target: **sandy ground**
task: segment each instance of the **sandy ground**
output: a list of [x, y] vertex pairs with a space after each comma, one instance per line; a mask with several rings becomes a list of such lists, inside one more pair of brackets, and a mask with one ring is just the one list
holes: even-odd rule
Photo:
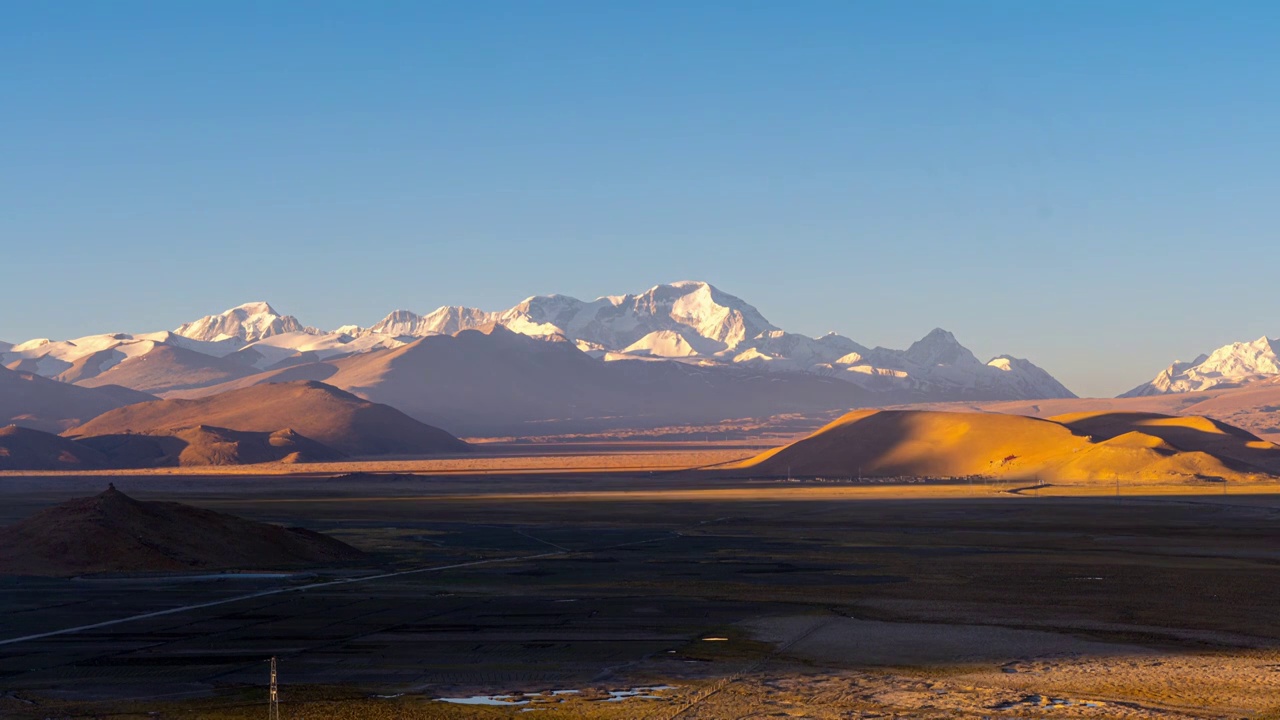
[[[1067, 634], [984, 625], [881, 622], [842, 617], [785, 616], [746, 623], [753, 636], [780, 647], [779, 655], [812, 665], [851, 664], [881, 669], [758, 682], [754, 693], [768, 696], [767, 687], [777, 686], [808, 694], [820, 688], [834, 694], [829, 711], [843, 704], [873, 706], [881, 712], [906, 714], [911, 717], [957, 716], [1008, 717], [1193, 718], [1250, 717], [1280, 707], [1280, 654], [1272, 650], [1239, 650], [1228, 652], [1172, 653], [1138, 645], [1098, 642]], [[837, 712], [827, 715], [820, 712], [812, 717], [845, 717]]]

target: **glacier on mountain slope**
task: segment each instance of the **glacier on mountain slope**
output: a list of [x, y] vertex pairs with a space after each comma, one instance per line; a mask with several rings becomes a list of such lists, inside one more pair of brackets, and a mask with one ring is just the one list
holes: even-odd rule
[[1231, 343], [1188, 362], [1176, 361], [1151, 380], [1125, 393], [1119, 397], [1136, 397], [1200, 391], [1218, 387], [1233, 387], [1280, 376], [1280, 339], [1269, 339], [1264, 336], [1254, 341]]
[[300, 331], [294, 331], [271, 335], [246, 345], [237, 352], [247, 356], [248, 364], [260, 370], [265, 370], [302, 355], [307, 355], [309, 360], [322, 360], [380, 349], [390, 349], [402, 346], [407, 342], [394, 336], [377, 333], [367, 333], [354, 337], [346, 332], [320, 333]]
[[655, 287], [637, 295], [605, 296], [589, 302], [562, 295], [532, 296], [506, 311], [492, 312], [457, 306], [444, 306], [425, 316], [402, 310], [396, 311], [371, 327], [368, 331], [420, 337], [435, 334], [451, 334], [496, 323], [518, 333], [536, 337], [562, 336], [574, 341], [584, 342], [595, 348], [619, 352], [654, 333], [668, 333], [653, 338], [659, 344], [670, 341], [673, 333], [700, 347], [699, 354], [708, 354], [732, 348], [762, 332], [776, 330], [754, 307], [703, 282], [684, 281]]
[[97, 371], [102, 372], [125, 360], [147, 354], [158, 345], [174, 345], [215, 357], [223, 357], [241, 348], [243, 343], [231, 340], [208, 342], [186, 338], [166, 331], [135, 335], [124, 333], [111, 333], [88, 336], [72, 340], [54, 341], [45, 338], [31, 340], [15, 345], [0, 353], [0, 363], [10, 369], [30, 372], [47, 377], [55, 377], [70, 369], [80, 360], [96, 355], [100, 356]]
[[983, 364], [950, 333], [937, 328], [905, 350], [869, 348], [833, 332], [817, 338], [782, 331], [749, 304], [704, 282], [685, 281], [653, 287], [643, 293], [607, 296], [589, 302], [562, 295], [533, 296], [506, 310], [494, 312], [459, 306], [443, 306], [423, 316], [408, 310], [396, 310], [368, 328], [348, 324], [331, 333], [304, 326], [296, 318], [279, 314], [266, 302], [250, 303], [182, 325], [172, 333], [102, 335], [62, 342], [30, 341], [2, 352], [3, 365], [53, 377], [69, 370], [77, 360], [102, 351], [106, 367], [146, 352], [145, 342], [176, 345], [216, 357], [233, 356], [239, 363], [261, 370], [349, 355], [397, 348], [418, 338], [493, 326], [545, 340], [570, 342], [588, 355], [606, 361], [664, 360], [705, 367], [739, 367], [771, 372], [803, 372], [838, 378], [873, 391], [908, 391], [921, 396], [1025, 398], [1074, 397], [1070, 392], [1037, 365], [1004, 355]]

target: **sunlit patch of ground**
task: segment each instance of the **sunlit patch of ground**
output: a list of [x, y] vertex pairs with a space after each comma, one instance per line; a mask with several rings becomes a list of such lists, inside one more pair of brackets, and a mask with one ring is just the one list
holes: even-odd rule
[[212, 477], [273, 475], [302, 477], [359, 473], [395, 474], [552, 474], [618, 472], [665, 472], [718, 465], [744, 459], [762, 448], [737, 446], [721, 447], [700, 444], [673, 449], [668, 445], [653, 446], [640, 444], [626, 447], [562, 446], [555, 449], [543, 448], [531, 452], [523, 447], [515, 455], [506, 450], [491, 450], [457, 457], [373, 459], [309, 464], [267, 463], [232, 466], [197, 466], [145, 469], [87, 471], [0, 471], [0, 478], [28, 476], [56, 477], [61, 476], [149, 476]]

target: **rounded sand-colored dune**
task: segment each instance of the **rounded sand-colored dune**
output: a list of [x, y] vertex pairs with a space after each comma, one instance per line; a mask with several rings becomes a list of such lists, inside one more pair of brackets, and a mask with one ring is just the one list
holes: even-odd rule
[[949, 477], [979, 476], [1065, 481], [1126, 479], [1148, 481], [1173, 481], [1191, 479], [1239, 479], [1280, 472], [1280, 449], [1242, 430], [1206, 418], [1165, 416], [1149, 413], [1081, 413], [1049, 419], [991, 413], [890, 410], [867, 410], [849, 413], [806, 438], [741, 463], [736, 467], [769, 476], [829, 477], [882, 476]]

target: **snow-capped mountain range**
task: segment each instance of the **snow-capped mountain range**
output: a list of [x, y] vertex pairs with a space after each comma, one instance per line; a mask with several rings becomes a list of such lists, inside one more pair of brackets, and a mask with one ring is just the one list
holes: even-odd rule
[[602, 362], [660, 361], [771, 372], [808, 373], [844, 380], [871, 391], [906, 391], [922, 398], [1023, 399], [1075, 397], [1044, 370], [1026, 360], [1002, 355], [983, 364], [948, 331], [937, 328], [905, 350], [867, 347], [834, 333], [817, 338], [786, 332], [773, 325], [753, 306], [704, 282], [687, 281], [655, 286], [643, 293], [611, 296], [585, 301], [561, 295], [533, 296], [507, 310], [493, 312], [447, 305], [425, 315], [398, 309], [371, 326], [345, 325], [332, 332], [305, 326], [295, 317], [281, 314], [265, 302], [249, 303], [181, 325], [173, 331], [140, 334], [114, 333], [62, 341], [32, 340], [0, 350], [0, 361], [4, 366], [70, 382], [110, 382], [113, 369], [141, 360], [161, 346], [200, 354], [183, 356], [189, 366], [191, 357], [217, 358], [220, 377], [266, 371], [353, 354], [387, 351], [421, 338], [496, 325], [530, 337], [571, 343]]
[[1208, 354], [1203, 354], [1189, 362], [1176, 361], [1150, 381], [1125, 393], [1120, 397], [1137, 397], [1208, 390], [1214, 388], [1235, 387], [1280, 376], [1280, 339], [1269, 339], [1265, 336], [1251, 342], [1238, 342], [1223, 346]]

